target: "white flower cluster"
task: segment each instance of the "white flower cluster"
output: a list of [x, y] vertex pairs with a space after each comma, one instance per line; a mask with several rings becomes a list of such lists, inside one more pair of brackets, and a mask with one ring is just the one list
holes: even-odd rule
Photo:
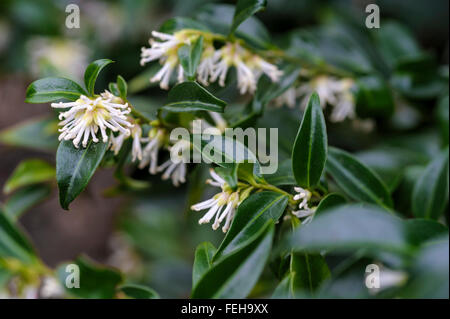
[[[241, 94], [249, 93], [252, 94], [255, 92], [258, 79], [262, 74], [266, 74], [272, 81], [277, 82], [283, 73], [275, 65], [268, 62], [259, 56], [241, 46], [236, 42], [227, 42], [224, 46], [217, 50], [213, 46], [212, 41], [205, 41], [202, 55], [198, 68], [197, 77], [199, 82], [205, 85], [218, 80], [219, 86], [224, 86], [227, 74], [230, 67], [235, 67], [237, 71], [237, 76], [238, 88]], [[160, 87], [164, 89], [168, 89], [170, 78], [174, 69], [178, 68], [178, 82], [184, 81], [184, 72], [178, 58], [177, 51], [184, 44], [189, 44], [200, 36], [197, 34], [192, 34], [192, 30], [181, 30], [172, 35], [155, 31], [152, 32], [152, 36], [160, 40], [149, 39], [150, 48], [141, 48], [141, 66], [152, 61], [159, 60], [163, 67], [149, 80], [152, 82], [160, 82]]]
[[223, 178], [222, 178], [212, 169], [210, 169], [210, 174], [212, 179], [207, 180], [207, 183], [213, 186], [220, 187], [222, 191], [209, 199], [191, 206], [191, 209], [197, 211], [208, 209], [205, 215], [199, 220], [199, 224], [209, 223], [214, 217], [214, 221], [212, 228], [215, 230], [219, 228], [221, 223], [225, 220], [225, 224], [222, 228], [222, 232], [227, 232], [231, 224], [231, 222], [235, 214], [236, 209], [241, 202], [248, 197], [248, 196], [252, 188], [240, 189], [233, 191], [228, 185]]
[[310, 200], [312, 195], [311, 192], [300, 187], [295, 187], [294, 190], [298, 193], [292, 198], [296, 201], [300, 201], [298, 207], [300, 209], [291, 213], [299, 218], [306, 218], [302, 221], [302, 225], [303, 224], [309, 223], [313, 219], [315, 211], [315, 207], [310, 208], [308, 204]]
[[123, 100], [113, 95], [110, 92], [106, 91], [99, 96], [94, 98], [90, 98], [83, 95], [74, 102], [62, 103], [64, 102], [52, 103], [50, 107], [69, 110], [60, 113], [58, 118], [62, 121], [58, 125], [63, 127], [59, 129], [59, 140], [73, 140], [74, 147], [78, 147], [81, 141], [84, 148], [86, 147], [91, 137], [94, 142], [99, 142], [97, 135], [99, 130], [103, 142], [108, 141], [108, 136], [106, 130], [109, 129], [114, 132], [120, 131], [123, 135], [130, 135], [130, 129], [133, 125], [129, 121], [126, 115], [131, 112], [128, 103], [123, 104]]
[[126, 139], [131, 136], [133, 140], [132, 148], [131, 152], [132, 156], [132, 162], [139, 162], [138, 166], [141, 170], [147, 166], [149, 167], [149, 173], [153, 175], [163, 171], [162, 179], [165, 180], [170, 178], [175, 186], [178, 186], [186, 181], [186, 161], [183, 156], [190, 148], [190, 143], [186, 141], [180, 141], [167, 149], [172, 153], [172, 157], [162, 164], [158, 166], [158, 157], [160, 149], [165, 145], [166, 133], [163, 128], [154, 127], [149, 132], [148, 137], [142, 137], [142, 127], [138, 124], [134, 124], [130, 134], [121, 134], [111, 139], [111, 149], [117, 155]]
[[296, 88], [290, 88], [274, 101], [276, 106], [281, 106], [285, 104], [292, 108], [296, 106], [297, 98], [300, 98], [300, 105], [302, 109], [305, 109], [312, 93], [315, 92], [319, 95], [321, 107], [325, 108], [327, 104], [333, 107], [330, 115], [330, 120], [333, 122], [340, 122], [346, 119], [355, 119], [355, 100], [351, 90], [354, 85], [354, 81], [349, 78], [338, 79], [334, 77], [322, 75], [315, 78], [306, 83], [302, 84]]

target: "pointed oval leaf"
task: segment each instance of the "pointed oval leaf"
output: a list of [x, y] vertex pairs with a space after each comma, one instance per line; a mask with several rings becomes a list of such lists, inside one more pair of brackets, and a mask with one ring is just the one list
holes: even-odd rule
[[194, 80], [196, 71], [202, 54], [203, 46], [203, 36], [201, 36], [191, 45], [184, 45], [178, 49], [178, 56], [181, 64], [184, 70], [185, 75], [187, 76], [189, 80]]
[[104, 67], [111, 63], [113, 63], [113, 61], [109, 59], [99, 59], [89, 64], [85, 71], [84, 76], [84, 82], [89, 94], [92, 96], [95, 94], [94, 91], [96, 81], [99, 74]]
[[30, 103], [41, 103], [50, 102], [62, 99], [65, 99], [73, 101], [77, 100], [82, 94], [87, 95], [83, 88], [73, 81], [68, 79], [57, 77], [49, 77], [41, 79], [35, 81], [29, 85], [26, 91], [26, 97], [25, 102]]
[[91, 140], [86, 148], [74, 148], [72, 141], [62, 141], [57, 151], [56, 158], [56, 176], [59, 189], [59, 195], [60, 203], [62, 208], [68, 210], [69, 205], [84, 189], [87, 185], [101, 161], [108, 147], [108, 142], [105, 143], [101, 142], [95, 143]]
[[306, 250], [319, 252], [324, 249], [331, 250], [337, 250], [352, 251], [363, 248], [368, 252], [383, 251], [387, 251], [406, 255], [411, 253], [411, 246], [407, 241], [407, 232], [405, 222], [382, 209], [376, 206], [363, 206], [359, 204], [353, 204], [334, 207], [315, 217], [311, 223], [296, 229], [289, 239], [289, 247], [296, 251]]
[[223, 113], [227, 103], [217, 98], [204, 88], [195, 82], [184, 82], [177, 85], [169, 91], [168, 98], [168, 103], [162, 108], [168, 111], [175, 112], [211, 111]]
[[276, 223], [283, 213], [288, 203], [288, 197], [278, 193], [268, 191], [257, 193], [252, 195], [239, 205], [231, 226], [219, 248], [214, 256], [215, 261], [239, 249], [247, 244], [254, 239], [255, 234], [258, 234], [261, 228], [270, 220]]
[[192, 280], [193, 280], [192, 286], [195, 287], [198, 282], [203, 275], [212, 267], [212, 262], [213, 256], [217, 249], [209, 242], [203, 242], [196, 247], [195, 256], [193, 268], [193, 276]]
[[123, 293], [128, 297], [134, 299], [159, 299], [159, 297], [158, 293], [154, 290], [148, 287], [140, 285], [132, 284], [127, 284], [119, 287], [118, 290]]
[[377, 204], [383, 207], [392, 207], [392, 201], [391, 196], [387, 188], [377, 175], [371, 170], [351, 155], [345, 151], [330, 147], [328, 153], [327, 166], [327, 170], [344, 192], [351, 198], [365, 202]]
[[434, 160], [429, 164], [415, 184], [413, 191], [412, 202], [412, 209], [415, 216], [425, 218], [437, 220], [444, 211], [448, 201], [449, 189], [449, 156], [448, 149], [446, 149]]
[[273, 222], [269, 221], [266, 226], [262, 228], [257, 236], [251, 243], [234, 252], [215, 264], [199, 281], [192, 292], [191, 298], [245, 298], [251, 291], [263, 270], [269, 256], [272, 244], [274, 229]]
[[294, 143], [292, 154], [292, 167], [294, 175], [298, 185], [307, 188], [314, 187], [319, 181], [323, 172], [327, 158], [327, 138], [326, 127], [324, 118], [318, 95], [314, 92], [311, 96]]
[[127, 83], [123, 77], [119, 75], [118, 74], [117, 81], [117, 89], [119, 93], [117, 96], [119, 96], [123, 99], [126, 99], [127, 95], [128, 88]]
[[267, 0], [238, 0], [235, 11], [230, 31], [230, 34], [233, 34], [240, 24], [253, 15], [260, 11], [265, 9], [267, 5]]
[[4, 210], [13, 220], [17, 220], [22, 214], [34, 206], [38, 204], [50, 196], [52, 188], [49, 184], [38, 184], [36, 185], [32, 185], [22, 188], [9, 197], [6, 201], [4, 205]]

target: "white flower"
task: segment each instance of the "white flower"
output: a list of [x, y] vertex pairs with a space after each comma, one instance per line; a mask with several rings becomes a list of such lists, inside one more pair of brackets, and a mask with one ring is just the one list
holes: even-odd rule
[[114, 155], [118, 155], [122, 146], [124, 142], [124, 141], [130, 136], [124, 133], [120, 133], [116, 136], [115, 137], [112, 133], [110, 139], [110, 141], [111, 145], [110, 148], [114, 153]]
[[252, 71], [242, 60], [238, 59], [235, 63], [236, 68], [237, 72], [237, 77], [238, 87], [240, 91], [241, 94], [249, 93], [252, 94], [255, 92], [256, 88], [257, 80], [254, 73]]
[[158, 167], [156, 171], [160, 172], [164, 171], [162, 178], [164, 180], [171, 178], [173, 185], [177, 187], [182, 183], [186, 182], [186, 163], [188, 160], [187, 156], [189, 155], [191, 144], [187, 141], [182, 140], [173, 145], [170, 149], [170, 154], [171, 158]]
[[213, 66], [210, 78], [211, 82], [215, 82], [218, 78], [220, 86], [225, 86], [225, 81], [228, 70], [234, 63], [235, 55], [234, 45], [230, 43], [227, 43], [220, 49], [215, 52], [212, 58], [215, 64]]
[[336, 94], [341, 91], [341, 84], [338, 80], [333, 77], [327, 76], [318, 76], [307, 83], [300, 85], [297, 91], [298, 96], [303, 96], [302, 104], [301, 105], [302, 109], [306, 109], [310, 96], [313, 92], [317, 92], [320, 99], [320, 104], [323, 109], [327, 104], [333, 105], [337, 102], [336, 98]]
[[143, 153], [141, 145], [142, 135], [142, 129], [139, 124], [134, 124], [134, 126], [131, 130], [131, 134], [133, 139], [132, 150], [132, 162], [136, 161], [137, 160], [142, 161], [143, 157]]
[[286, 105], [290, 108], [294, 108], [296, 105], [297, 92], [295, 88], [293, 87], [292, 87], [288, 89], [282, 94], [274, 99], [274, 105], [277, 107], [283, 107], [281, 106]]
[[180, 46], [185, 43], [190, 43], [190, 39], [186, 36], [184, 32], [178, 32], [173, 35], [154, 31], [152, 31], [152, 36], [161, 40], [156, 42], [153, 38], [149, 40], [150, 48], [141, 47], [141, 58], [140, 63], [142, 66], [147, 63], [159, 59], [160, 63], [163, 63], [163, 67], [150, 79], [150, 82], [160, 82], [160, 87], [163, 89], [168, 89], [170, 78], [173, 71], [178, 65], [178, 81], [182, 82], [184, 79], [183, 67], [179, 64], [177, 52]]
[[199, 64], [197, 68], [197, 75], [198, 81], [204, 85], [209, 85], [209, 81], [208, 80], [209, 78], [213, 73], [215, 67], [215, 63], [216, 63], [220, 56], [219, 54], [215, 54], [214, 46], [210, 45], [209, 44], [204, 50]]
[[152, 31], [152, 36], [163, 41], [156, 41], [153, 39], [149, 39], [150, 48], [141, 47], [141, 58], [140, 62], [141, 66], [149, 62], [163, 58], [174, 53], [171, 51], [175, 51], [182, 42], [180, 38], [175, 35], [168, 34], [155, 31]]
[[240, 200], [238, 191], [234, 192], [229, 188], [227, 183], [212, 169], [210, 169], [210, 173], [213, 180], [206, 180], [211, 186], [221, 187], [222, 191], [209, 199], [191, 206], [191, 209], [197, 211], [208, 209], [207, 213], [199, 220], [199, 224], [208, 223], [215, 217], [212, 227], [214, 230], [218, 229], [224, 219], [225, 223], [221, 230], [225, 232], [229, 229], [231, 222], [235, 214], [236, 207], [238, 206], [243, 199]]
[[354, 83], [352, 79], [342, 79], [339, 83], [339, 88], [337, 94], [337, 100], [333, 108], [332, 112], [329, 119], [333, 122], [340, 122], [348, 118], [350, 119], [354, 119], [356, 115], [355, 112], [355, 100], [351, 90], [352, 86], [353, 88]]
[[313, 219], [315, 211], [315, 207], [311, 208], [309, 208], [308, 203], [312, 196], [311, 192], [300, 187], [295, 187], [294, 190], [299, 194], [297, 194], [292, 198], [296, 201], [300, 201], [298, 207], [300, 209], [291, 213], [299, 218], [306, 218], [302, 221], [302, 225], [308, 223]]
[[106, 131], [109, 127], [114, 133], [118, 131], [129, 136], [130, 132], [129, 128], [133, 126], [128, 120], [126, 116], [131, 111], [127, 102], [125, 105], [120, 98], [116, 97], [107, 91], [106, 91], [96, 98], [91, 98], [81, 95], [79, 99], [74, 102], [64, 103], [62, 102], [50, 104], [54, 108], [68, 108], [70, 110], [60, 113], [59, 118], [62, 121], [58, 124], [61, 126], [59, 140], [73, 140], [74, 146], [78, 148], [81, 140], [84, 148], [91, 137], [94, 142], [98, 142], [97, 134], [100, 129], [103, 142], [108, 141], [108, 136]]
[[142, 152], [142, 159], [138, 166], [141, 170], [142, 169], [149, 164], [149, 174], [157, 174], [157, 168], [158, 154], [164, 140], [164, 130], [155, 128], [155, 129], [150, 130], [149, 134], [148, 143], [144, 148]]
[[266, 61], [259, 56], [257, 55], [253, 55], [253, 57], [250, 63], [251, 64], [253, 69], [254, 69], [255, 78], [258, 79], [261, 75], [263, 73], [267, 75], [273, 82], [278, 82], [280, 77], [283, 75], [283, 72], [277, 68], [277, 66]]

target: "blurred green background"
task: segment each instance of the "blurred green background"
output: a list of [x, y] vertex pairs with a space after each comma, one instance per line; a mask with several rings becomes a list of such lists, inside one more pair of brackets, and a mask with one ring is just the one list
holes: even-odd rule
[[[106, 1], [14, 0], [1, 0], [0, 5], [0, 131], [27, 120], [42, 117], [52, 113], [48, 105], [24, 104], [26, 86], [35, 79], [56, 74], [79, 80], [89, 62], [99, 58], [108, 58], [117, 61], [100, 76], [98, 87], [105, 85], [119, 74], [129, 81], [130, 89], [139, 92], [137, 99], [158, 106], [167, 94], [155, 86], [147, 87], [148, 77], [141, 74], [147, 70], [139, 65], [140, 48], [147, 45], [151, 31], [157, 29], [166, 20], [175, 16], [195, 16], [209, 3], [219, 1], [191, 0], [128, 0]], [[191, 174], [188, 184], [176, 189], [161, 181], [159, 176], [147, 177], [153, 185], [150, 189], [139, 194], [116, 196], [113, 187], [115, 183], [112, 170], [105, 169], [97, 172], [87, 190], [74, 202], [70, 212], [63, 211], [59, 206], [55, 189], [50, 199], [31, 209], [20, 220], [43, 259], [50, 267], [74, 258], [80, 254], [86, 254], [96, 260], [120, 268], [138, 281], [153, 287], [163, 297], [188, 297], [191, 286], [191, 272], [194, 250], [197, 244], [203, 241], [219, 242], [223, 234], [197, 225], [198, 215], [188, 211], [189, 204], [200, 197], [203, 190], [193, 186], [196, 180], [201, 184], [206, 179], [207, 168], [200, 165]], [[349, 21], [361, 24], [365, 18], [364, 8], [369, 3], [378, 3], [381, 11], [381, 25], [385, 19], [397, 19], [412, 30], [425, 51], [433, 52], [439, 64], [448, 64], [449, 48], [448, 0], [345, 1], [281, 0], [268, 0], [267, 10], [257, 16], [269, 30], [274, 41], [280, 41], [288, 30], [321, 24], [331, 14], [338, 14]], [[55, 139], [50, 139], [46, 145], [40, 145], [29, 134], [19, 148], [6, 145], [5, 140], [0, 145], [0, 185], [2, 185], [19, 162], [27, 158], [39, 157], [54, 163]], [[78, 30], [65, 28], [66, 6], [71, 3], [79, 5], [81, 13], [81, 26]], [[234, 0], [220, 2], [234, 5]], [[7, 199], [0, 193], [0, 202]], [[134, 172], [139, 177], [142, 172]]]

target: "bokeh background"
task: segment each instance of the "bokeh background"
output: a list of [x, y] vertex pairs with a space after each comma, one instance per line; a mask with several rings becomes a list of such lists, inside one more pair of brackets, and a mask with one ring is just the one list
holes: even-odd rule
[[[35, 79], [56, 74], [80, 80], [87, 63], [99, 58], [110, 58], [116, 62], [102, 73], [97, 87], [103, 86], [120, 74], [129, 81], [130, 89], [139, 93], [141, 102], [156, 105], [163, 103], [165, 95], [158, 87], [147, 87], [148, 78], [139, 64], [140, 48], [146, 45], [151, 32], [169, 18], [176, 16], [192, 16], [213, 1], [197, 0], [119, 0], [115, 1], [1, 0], [0, 5], [0, 132], [0, 186], [22, 159], [39, 158], [54, 163], [56, 139], [51, 138], [45, 143], [33, 140], [33, 135], [11, 137], [10, 128], [27, 120], [44, 118], [52, 113], [49, 105], [29, 104], [24, 103], [26, 87]], [[42, 258], [50, 267], [71, 259], [81, 254], [85, 254], [97, 261], [121, 268], [125, 272], [157, 290], [162, 297], [188, 297], [191, 285], [191, 268], [195, 246], [202, 241], [220, 242], [221, 234], [197, 225], [198, 216], [188, 212], [188, 204], [203, 190], [190, 188], [190, 183], [177, 189], [160, 181], [159, 177], [145, 177], [153, 186], [149, 190], [134, 194], [118, 195], [112, 169], [104, 169], [97, 172], [85, 192], [73, 203], [69, 212], [60, 209], [55, 187], [48, 199], [28, 210], [20, 220]], [[319, 24], [333, 11], [361, 23], [365, 17], [364, 8], [369, 3], [377, 3], [381, 10], [381, 21], [392, 18], [404, 23], [411, 29], [424, 49], [433, 53], [440, 64], [448, 64], [449, 50], [448, 0], [323, 1], [303, 0], [268, 0], [267, 11], [257, 15], [270, 31], [274, 40], [281, 37], [289, 30]], [[67, 29], [65, 8], [68, 3], [78, 4], [81, 12], [81, 29]], [[207, 170], [200, 165], [191, 175], [190, 180], [205, 180]], [[9, 199], [0, 192], [0, 202], [5, 203]], [[11, 139], [24, 147], [12, 147]], [[143, 172], [131, 172], [139, 178]], [[231, 4], [235, 1], [220, 1]]]

